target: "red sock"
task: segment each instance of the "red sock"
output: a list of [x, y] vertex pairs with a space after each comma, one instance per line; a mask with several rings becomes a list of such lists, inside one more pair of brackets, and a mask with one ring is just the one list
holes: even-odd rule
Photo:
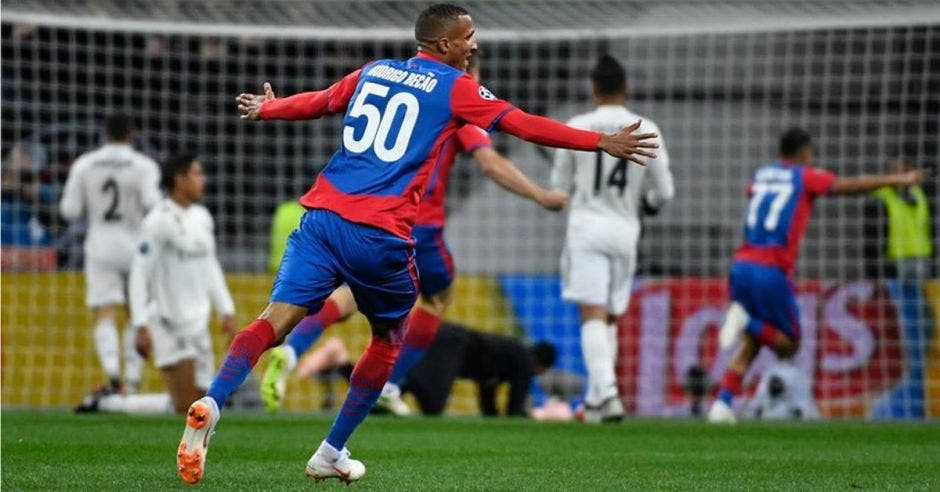
[[743, 376], [731, 370], [727, 370], [722, 378], [720, 386], [721, 389], [730, 391], [734, 395], [738, 395], [741, 391]]
[[335, 300], [328, 298], [321, 309], [316, 315], [319, 322], [322, 328], [325, 329], [340, 320], [341, 316], [339, 306]]
[[419, 307], [414, 309], [409, 318], [405, 335], [405, 344], [413, 348], [425, 349], [430, 345], [434, 338], [442, 321], [437, 315], [425, 309]]
[[208, 388], [207, 395], [213, 398], [220, 408], [224, 407], [226, 400], [242, 383], [257, 362], [260, 355], [274, 343], [275, 337], [273, 326], [265, 319], [256, 319], [234, 337], [217, 375]]
[[399, 353], [401, 347], [401, 343], [391, 343], [376, 337], [372, 337], [364, 353], [355, 366], [351, 375], [350, 382], [352, 386], [368, 390], [381, 390], [388, 379]]
[[757, 338], [757, 340], [760, 344], [771, 348], [775, 348], [777, 344], [777, 336], [778, 330], [772, 326], [768, 324], [764, 323], [762, 326]]
[[228, 354], [248, 359], [252, 366], [256, 364], [261, 354], [273, 345], [275, 338], [273, 327], [266, 319], [256, 319], [245, 328], [236, 334], [229, 348]]

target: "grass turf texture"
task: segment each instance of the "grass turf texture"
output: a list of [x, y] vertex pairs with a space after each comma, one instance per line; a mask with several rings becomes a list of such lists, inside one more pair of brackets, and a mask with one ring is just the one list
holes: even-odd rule
[[[940, 490], [940, 424], [859, 423], [789, 424], [749, 423], [717, 427], [689, 421], [631, 420], [618, 425], [542, 424], [524, 420], [436, 419], [420, 418], [401, 420], [372, 415], [349, 442], [354, 456], [366, 462], [367, 475], [353, 487], [371, 490], [499, 490], [710, 489], [714, 490], [767, 489], [860, 489]], [[10, 411], [2, 413], [2, 490], [43, 489], [108, 490], [147, 490], [190, 489], [175, 474], [175, 452], [183, 425], [183, 417], [141, 417]], [[292, 490], [341, 487], [335, 480], [317, 485], [303, 476], [304, 465], [331, 423], [328, 416], [285, 416], [241, 415], [225, 414], [212, 441], [205, 477], [198, 488], [208, 490]]]

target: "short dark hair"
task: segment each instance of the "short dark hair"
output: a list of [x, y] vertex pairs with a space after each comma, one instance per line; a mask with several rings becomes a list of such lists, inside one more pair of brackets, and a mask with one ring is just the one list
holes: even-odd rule
[[195, 154], [191, 152], [182, 152], [173, 155], [166, 161], [162, 167], [161, 174], [161, 185], [168, 193], [172, 192], [175, 186], [175, 176], [184, 175], [189, 172], [192, 164], [197, 158]]
[[795, 157], [801, 148], [811, 145], [812, 141], [809, 133], [802, 129], [797, 127], [792, 127], [783, 134], [780, 140], [780, 155], [783, 157]]
[[625, 93], [627, 89], [626, 74], [624, 68], [617, 59], [608, 54], [603, 54], [597, 61], [591, 72], [591, 79], [596, 91], [602, 95], [611, 96]]
[[132, 118], [126, 114], [118, 113], [107, 116], [104, 121], [104, 134], [109, 140], [116, 141], [125, 141], [129, 139], [135, 128]]
[[456, 5], [448, 4], [435, 4], [428, 7], [419, 14], [415, 24], [415, 38], [419, 44], [426, 43], [433, 43], [442, 37], [446, 28], [453, 22], [463, 15], [469, 15], [469, 12], [464, 8]]
[[549, 368], [555, 363], [556, 357], [556, 351], [555, 347], [552, 343], [545, 341], [540, 341], [530, 347], [530, 351], [533, 361], [545, 368]]

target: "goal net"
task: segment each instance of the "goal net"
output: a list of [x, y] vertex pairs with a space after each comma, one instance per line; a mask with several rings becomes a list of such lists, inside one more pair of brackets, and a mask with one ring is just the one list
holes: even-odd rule
[[[802, 126], [814, 136], [817, 164], [842, 175], [884, 172], [895, 159], [921, 166], [937, 164], [940, 105], [940, 10], [932, 1], [636, 1], [476, 0], [464, 3], [474, 16], [481, 50], [483, 84], [527, 111], [563, 120], [592, 108], [588, 72], [599, 55], [610, 52], [627, 67], [630, 109], [659, 124], [671, 157], [677, 197], [657, 216], [644, 218], [636, 282], [628, 313], [619, 320], [618, 381], [622, 398], [632, 415], [691, 415], [708, 404], [731, 355], [716, 348], [716, 332], [728, 301], [726, 280], [731, 254], [741, 240], [746, 185], [752, 168], [775, 157], [778, 136], [789, 126]], [[3, 407], [66, 407], [104, 380], [93, 347], [90, 315], [83, 305], [81, 227], [65, 223], [56, 210], [62, 186], [74, 157], [98, 145], [102, 117], [116, 111], [132, 113], [141, 132], [136, 146], [159, 160], [180, 149], [195, 149], [208, 171], [209, 189], [205, 202], [216, 219], [219, 250], [243, 325], [265, 306], [272, 280], [268, 259], [271, 217], [278, 204], [298, 198], [336, 149], [340, 121], [246, 123], [237, 118], [233, 97], [270, 81], [279, 96], [324, 87], [371, 59], [413, 56], [412, 24], [425, 2], [399, 1], [90, 1], [12, 0], [4, 3], [2, 22], [2, 153], [3, 157], [2, 398]], [[877, 197], [822, 197], [814, 211], [796, 270], [803, 342], [795, 363], [811, 379], [815, 398], [824, 417], [920, 418], [940, 416], [940, 284], [925, 277], [912, 284], [898, 282], [895, 261], [886, 258], [886, 206]], [[558, 351], [554, 370], [584, 376], [576, 308], [560, 299], [558, 269], [566, 219], [501, 190], [464, 157], [451, 176], [447, 236], [459, 273], [448, 319], [471, 328], [510, 336], [525, 342], [551, 341]], [[345, 392], [345, 381], [327, 375], [290, 383], [288, 410], [310, 410], [334, 403]], [[536, 180], [547, 186], [553, 152], [497, 133], [496, 147]], [[368, 339], [366, 322], [360, 315], [327, 331], [324, 338], [340, 337], [355, 360]], [[476, 413], [476, 387], [462, 380], [454, 386], [449, 412]], [[931, 210], [931, 240], [937, 247], [937, 175], [923, 185]], [[744, 380], [749, 393], [774, 357], [764, 352]], [[160, 390], [159, 377], [149, 368], [143, 390]], [[212, 325], [219, 356], [228, 342]], [[937, 270], [936, 253], [925, 262]]]

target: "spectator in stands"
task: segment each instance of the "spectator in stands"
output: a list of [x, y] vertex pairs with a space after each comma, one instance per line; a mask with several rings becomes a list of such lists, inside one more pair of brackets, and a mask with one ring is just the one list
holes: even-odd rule
[[54, 194], [51, 186], [41, 180], [38, 167], [24, 145], [18, 144], [13, 147], [4, 160], [2, 168], [2, 192], [0, 192], [0, 225], [0, 243], [3, 253], [2, 265], [4, 270], [17, 269], [47, 269], [55, 267], [55, 253], [52, 247], [52, 239], [46, 227], [40, 219], [40, 208], [43, 203], [52, 203]]

